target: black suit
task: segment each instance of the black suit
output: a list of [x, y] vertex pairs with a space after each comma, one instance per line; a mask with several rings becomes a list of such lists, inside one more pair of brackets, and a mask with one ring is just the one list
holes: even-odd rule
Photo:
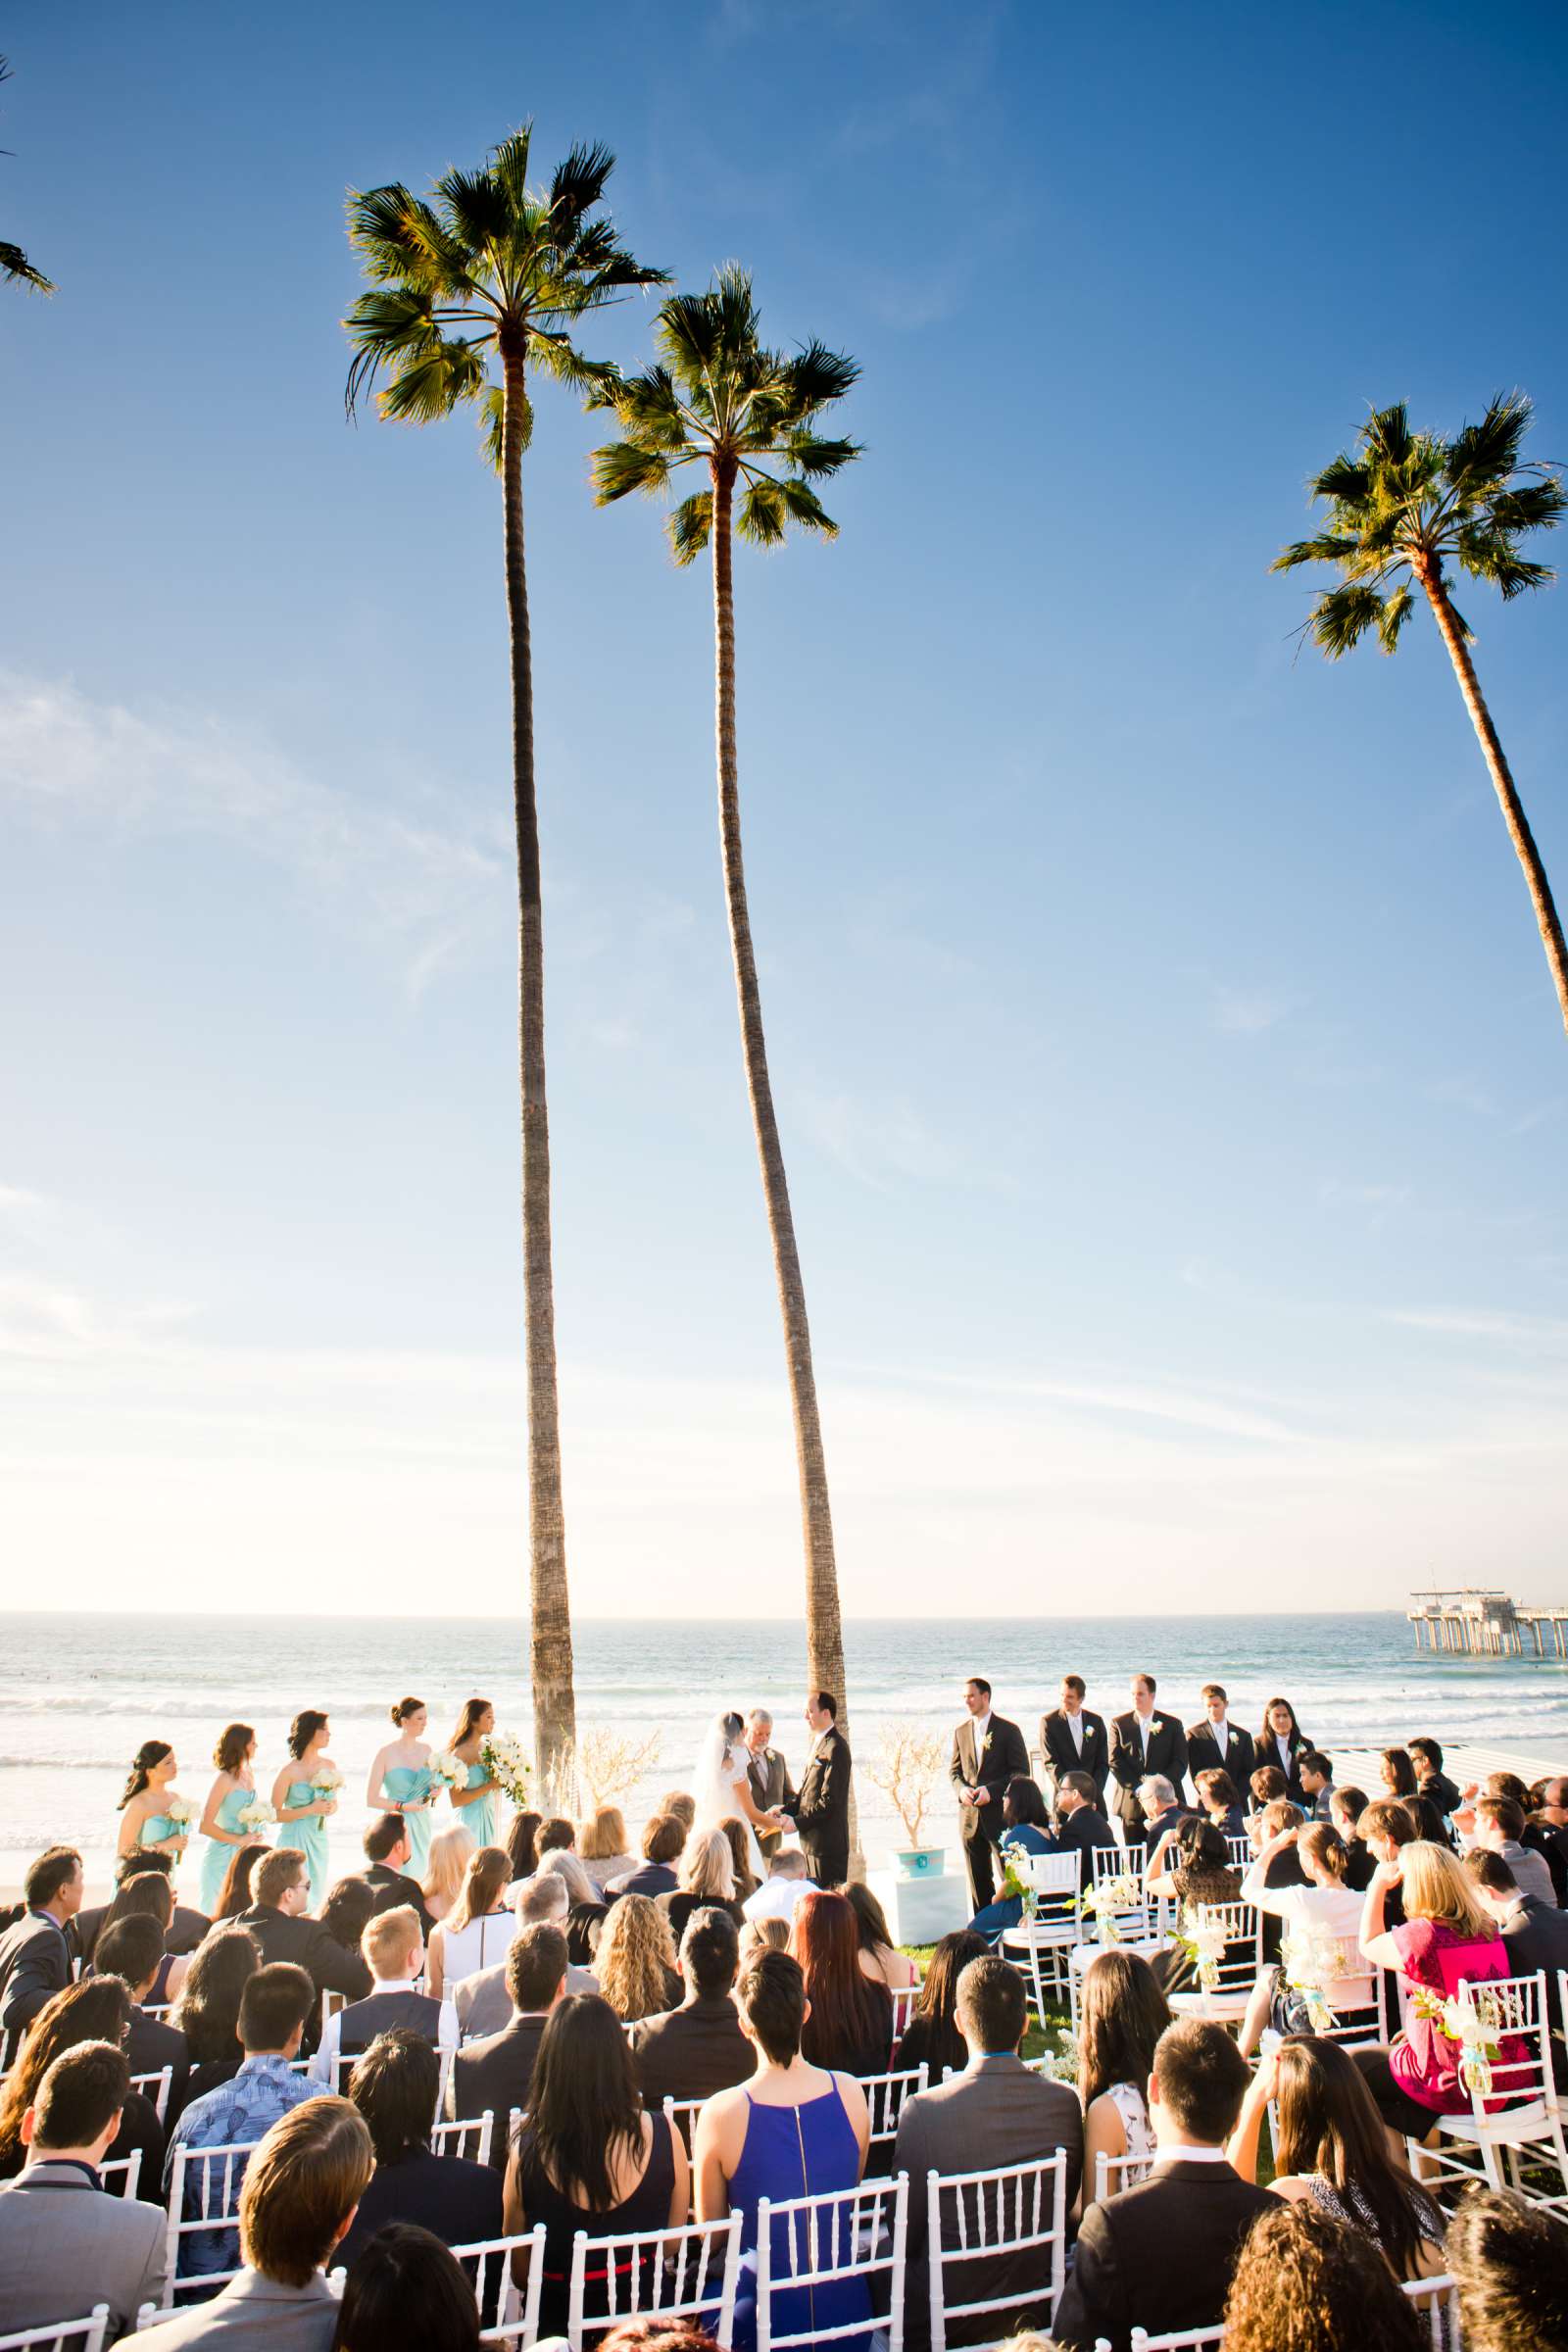
[[391, 2224], [412, 2224], [428, 2230], [448, 2246], [478, 2243], [503, 2234], [503, 2184], [495, 2167], [457, 2157], [434, 2155], [426, 2145], [388, 2165], [378, 2164], [362, 2197], [351, 2229], [332, 2257], [332, 2268], [352, 2268], [356, 2258], [375, 2232]]
[[[769, 1745], [760, 1755], [748, 1750], [748, 1778], [753, 1800], [760, 1812], [796, 1804], [796, 1793], [791, 1785], [786, 1760], [780, 1751]], [[782, 1845], [782, 1832], [757, 1831], [759, 1843], [765, 1857], [770, 1858]]]
[[1134, 1710], [1114, 1719], [1111, 1727], [1110, 1769], [1116, 1785], [1113, 1806], [1124, 1825], [1129, 1841], [1143, 1836], [1145, 1816], [1134, 1791], [1145, 1777], [1161, 1776], [1170, 1782], [1179, 1798], [1188, 1761], [1186, 1736], [1178, 1719], [1155, 1710], [1150, 1718], [1147, 1755], [1139, 1718]]
[[1309, 1810], [1299, 1777], [1299, 1756], [1310, 1750], [1311, 1743], [1298, 1734], [1293, 1735], [1288, 1743], [1289, 1765], [1282, 1761], [1277, 1740], [1271, 1732], [1257, 1736], [1254, 1753], [1254, 1770], [1266, 1767], [1280, 1769], [1286, 1776], [1288, 1798], [1305, 1811]]
[[71, 1956], [67, 1934], [51, 1913], [39, 1910], [24, 1912], [0, 1938], [0, 2040], [10, 2045], [10, 2057], [14, 2058], [23, 2031], [56, 1993], [71, 1983]]
[[373, 1889], [375, 1897], [372, 1916], [378, 1916], [388, 1910], [406, 1906], [414, 1908], [420, 1920], [422, 1934], [427, 1941], [435, 1924], [426, 1908], [422, 1890], [415, 1879], [393, 1871], [386, 1864], [371, 1864], [364, 1872], [355, 1875]]
[[1010, 1779], [1031, 1777], [1027, 1747], [1018, 1725], [991, 1714], [983, 1747], [977, 1751], [975, 1717], [967, 1715], [956, 1729], [949, 1776], [956, 1790], [980, 1789], [985, 1799], [979, 1806], [962, 1805], [959, 1812], [962, 1848], [975, 1912], [994, 1900], [995, 1885], [993, 1858], [1004, 1826], [1003, 1798]]
[[508, 2159], [507, 2129], [511, 2109], [526, 2109], [533, 2069], [547, 2019], [544, 2014], [514, 2014], [503, 2031], [461, 2048], [456, 2054], [448, 2083], [447, 2110], [453, 2120], [476, 2120], [488, 2109], [494, 2116], [491, 2163], [504, 2173]]
[[1054, 1792], [1067, 1773], [1080, 1770], [1090, 1775], [1103, 1800], [1109, 1770], [1108, 1737], [1103, 1717], [1082, 1708], [1077, 1719], [1082, 1728], [1082, 1747], [1080, 1752], [1066, 1711], [1059, 1707], [1041, 1718], [1039, 1742]]
[[185, 2103], [190, 2063], [188, 2046], [183, 2033], [133, 2008], [125, 2056], [131, 2075], [159, 2073], [167, 2066], [171, 2069], [170, 2096], [166, 2111], [166, 2123], [171, 2127]]
[[1134, 2325], [1158, 2335], [1211, 2328], [1220, 2323], [1236, 2262], [1254, 2220], [1278, 2207], [1270, 2193], [1244, 2181], [1227, 2164], [1161, 2162], [1151, 2178], [1085, 2211], [1075, 2262], [1059, 2305], [1053, 2333], [1065, 2352], [1092, 2352], [1098, 2338], [1107, 2337], [1113, 2352], [1128, 2352]]
[[[166, 1953], [175, 1957], [188, 1956], [195, 1952], [210, 1931], [213, 1923], [204, 1913], [176, 1902], [165, 1937]], [[99, 1905], [81, 1910], [72, 1924], [71, 1934], [75, 1950], [86, 1964], [91, 1962], [98, 1935], [102, 1932], [110, 1905]]]
[[610, 1882], [605, 1890], [609, 1905], [626, 1893], [642, 1893], [653, 1899], [662, 1894], [675, 1891], [678, 1886], [678, 1874], [669, 1866], [645, 1861], [635, 1869]]
[[680, 2008], [644, 2019], [632, 2027], [628, 2040], [645, 2106], [653, 2111], [668, 2096], [680, 2101], [708, 2097], [749, 2079], [756, 2069], [756, 2051], [742, 2032], [734, 2004], [727, 1994], [709, 1998], [692, 1993]]
[[844, 1886], [849, 1876], [849, 1813], [852, 1759], [849, 1745], [835, 1724], [820, 1736], [797, 1795], [780, 1807], [795, 1824], [815, 1886], [828, 1890]]
[[1228, 1774], [1242, 1802], [1247, 1802], [1250, 1775], [1255, 1766], [1255, 1742], [1252, 1735], [1243, 1727], [1227, 1722], [1227, 1743], [1225, 1753], [1221, 1754], [1212, 1724], [1205, 1718], [1186, 1729], [1187, 1768], [1196, 1788], [1197, 1779], [1200, 1772], [1222, 1769]]
[[290, 1917], [273, 1907], [257, 1905], [241, 1915], [237, 1923], [248, 1931], [259, 1947], [264, 1966], [285, 1961], [306, 1969], [318, 1995], [316, 2011], [306, 2023], [304, 2047], [314, 2049], [319, 2037], [319, 1994], [324, 1990], [340, 1991], [353, 2001], [368, 1996], [371, 1984], [370, 1972], [360, 1954], [342, 1947], [318, 1922], [304, 1916]]
[[1509, 1974], [1522, 1976], [1540, 1970], [1545, 1973], [1546, 2004], [1552, 2034], [1553, 2076], [1559, 2089], [1568, 2089], [1568, 2049], [1563, 2040], [1565, 2022], [1558, 1972], [1568, 1970], [1568, 1912], [1526, 1896], [1502, 1924], [1501, 1931], [1507, 1951]]
[[1092, 1884], [1093, 1866], [1088, 1857], [1096, 1850], [1115, 1850], [1116, 1842], [1111, 1825], [1104, 1814], [1091, 1805], [1083, 1804], [1070, 1817], [1058, 1815], [1054, 1832], [1056, 1850], [1060, 1852], [1076, 1851], [1085, 1857], [1081, 1870], [1081, 1884]]

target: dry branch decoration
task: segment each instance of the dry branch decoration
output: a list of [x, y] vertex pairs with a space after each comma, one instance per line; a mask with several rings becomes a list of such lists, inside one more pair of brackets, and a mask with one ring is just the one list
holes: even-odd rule
[[861, 1767], [868, 1781], [887, 1797], [901, 1820], [911, 1849], [919, 1845], [924, 1815], [945, 1769], [947, 1746], [941, 1736], [906, 1719], [882, 1727], [875, 1752]]
[[593, 1728], [582, 1734], [577, 1742], [574, 1760], [577, 1780], [589, 1806], [617, 1805], [632, 1794], [638, 1784], [658, 1764], [662, 1750], [662, 1735], [657, 1731], [640, 1741], [601, 1728]]

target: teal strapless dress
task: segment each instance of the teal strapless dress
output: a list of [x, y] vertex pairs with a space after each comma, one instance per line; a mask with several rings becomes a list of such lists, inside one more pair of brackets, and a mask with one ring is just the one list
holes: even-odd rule
[[[209, 1919], [213, 1915], [226, 1871], [236, 1848], [210, 1837], [205, 1840], [201, 1871], [199, 1908]], [[254, 1790], [240, 1787], [229, 1790], [220, 1802], [217, 1816], [218, 1826], [234, 1837], [242, 1834], [237, 1816], [243, 1807], [254, 1799]]]
[[[482, 1797], [466, 1806], [454, 1809], [459, 1820], [469, 1829], [479, 1846], [494, 1846], [500, 1843], [498, 1833], [498, 1789], [492, 1788]], [[482, 1763], [476, 1761], [467, 1767], [467, 1787], [471, 1788], [483, 1782], [488, 1776]]]
[[[310, 1878], [310, 1906], [313, 1912], [318, 1910], [327, 1887], [328, 1863], [325, 1820], [319, 1813], [281, 1823], [276, 1840], [278, 1847], [295, 1847], [305, 1854]], [[313, 1783], [301, 1781], [289, 1785], [284, 1793], [284, 1807], [302, 1806], [317, 1799]]]
[[[389, 1768], [384, 1774], [383, 1787], [386, 1793], [396, 1804], [403, 1805], [428, 1798], [433, 1786], [432, 1776], [426, 1768], [400, 1767]], [[412, 1850], [408, 1874], [422, 1879], [426, 1867], [431, 1831], [430, 1812], [426, 1809], [406, 1816]]]

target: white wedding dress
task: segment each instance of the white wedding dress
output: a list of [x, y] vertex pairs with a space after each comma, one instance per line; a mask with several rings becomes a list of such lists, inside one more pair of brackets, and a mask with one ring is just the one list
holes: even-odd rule
[[738, 1818], [746, 1822], [752, 1872], [760, 1882], [767, 1878], [767, 1867], [754, 1829], [750, 1826], [738, 1792], [748, 1784], [748, 1760], [744, 1743], [728, 1740], [720, 1720], [711, 1725], [696, 1763], [692, 1788], [696, 1808], [693, 1827], [697, 1832], [714, 1829], [727, 1819]]

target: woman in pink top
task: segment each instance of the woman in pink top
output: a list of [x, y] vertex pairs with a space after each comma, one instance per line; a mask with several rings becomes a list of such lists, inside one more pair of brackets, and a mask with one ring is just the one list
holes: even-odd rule
[[[1470, 2112], [1471, 2098], [1459, 2076], [1460, 2045], [1446, 2034], [1441, 2019], [1420, 2015], [1415, 1996], [1426, 1991], [1444, 2000], [1457, 1993], [1462, 1979], [1473, 1985], [1509, 1975], [1507, 1949], [1491, 1915], [1482, 1907], [1463, 1869], [1449, 1850], [1424, 1839], [1404, 1845], [1393, 1861], [1380, 1863], [1365, 1893], [1360, 1935], [1360, 1949], [1370, 1964], [1397, 1972], [1411, 1997], [1405, 2028], [1389, 2048], [1352, 2051], [1387, 2128], [1397, 2136], [1426, 2141], [1435, 2137], [1437, 2116]], [[1389, 1931], [1384, 1924], [1388, 1889], [1397, 1884], [1402, 1889], [1405, 1922]], [[1522, 2064], [1526, 2052], [1515, 2037], [1503, 2037], [1500, 2055], [1503, 2064]]]

